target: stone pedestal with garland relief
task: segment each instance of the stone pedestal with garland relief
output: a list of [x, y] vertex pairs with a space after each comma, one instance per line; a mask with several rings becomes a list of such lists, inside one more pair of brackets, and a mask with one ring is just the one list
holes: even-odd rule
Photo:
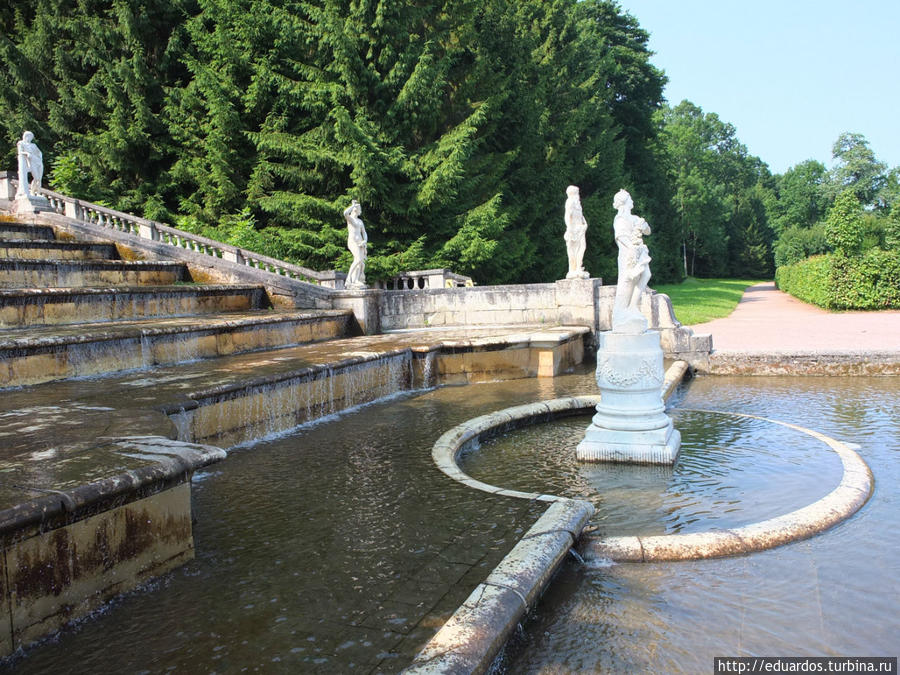
[[670, 465], [675, 464], [680, 448], [680, 434], [673, 426], [672, 420], [666, 414], [662, 394], [664, 375], [663, 354], [660, 343], [660, 334], [656, 331], [648, 330], [637, 334], [609, 332], [601, 333], [597, 355], [596, 379], [601, 395], [601, 401], [584, 438], [575, 450], [578, 460], [598, 462], [617, 462]]

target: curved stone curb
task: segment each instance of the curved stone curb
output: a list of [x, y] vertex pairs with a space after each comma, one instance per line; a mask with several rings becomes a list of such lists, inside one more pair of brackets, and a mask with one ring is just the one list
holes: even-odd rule
[[695, 412], [716, 413], [761, 420], [796, 430], [816, 438], [830, 447], [840, 458], [843, 468], [843, 476], [838, 486], [823, 498], [805, 507], [778, 517], [737, 528], [696, 533], [649, 536], [628, 536], [587, 539], [587, 549], [591, 557], [608, 559], [618, 562], [664, 562], [703, 559], [756, 552], [811, 537], [847, 519], [865, 504], [873, 491], [874, 479], [869, 468], [861, 457], [847, 445], [818, 432], [797, 425], [748, 414], [706, 410], [696, 410]]
[[466, 444], [531, 423], [579, 413], [596, 406], [600, 396], [583, 396], [529, 404], [506, 409], [468, 420], [444, 433], [433, 446], [432, 455], [437, 467], [454, 480], [472, 488], [492, 494], [548, 502], [550, 506], [513, 549], [471, 594], [403, 672], [409, 674], [464, 674], [486, 672], [521, 620], [543, 591], [567, 553], [575, 543], [594, 511], [590, 503], [557, 496], [503, 489], [473, 479], [459, 468], [456, 460]]
[[677, 360], [671, 364], [665, 373], [664, 380], [662, 387], [662, 397], [664, 401], [668, 400], [688, 372], [690, 368], [689, 364], [685, 361], [681, 360]]
[[[503, 489], [474, 479], [458, 468], [457, 459], [465, 445], [515, 428], [560, 417], [583, 413], [596, 405], [600, 396], [576, 396], [517, 406], [468, 420], [443, 434], [433, 446], [432, 456], [439, 469], [458, 482], [488, 493], [551, 503], [547, 510], [523, 538], [424, 647], [404, 673], [462, 673], [485, 672], [514, 629], [543, 590], [594, 511], [589, 503], [552, 495]], [[873, 491], [874, 479], [863, 459], [847, 445], [811, 429], [754, 415], [695, 409], [694, 412], [726, 414], [765, 421], [806, 433], [828, 445], [842, 461], [843, 475], [839, 485], [822, 499], [791, 513], [739, 528], [687, 534], [589, 539], [587, 547], [591, 557], [623, 562], [658, 562], [700, 559], [756, 552], [812, 536], [848, 518], [865, 504]], [[663, 394], [668, 397], [687, 370], [686, 364], [678, 361], [667, 371]]]
[[476, 441], [526, 425], [580, 413], [597, 405], [601, 397], [597, 395], [564, 398], [527, 404], [509, 408], [471, 419], [451, 429], [441, 436], [433, 446], [432, 457], [438, 468], [452, 479], [469, 487], [493, 494], [547, 502], [572, 501], [564, 497], [505, 489], [484, 483], [471, 477], [459, 468], [456, 460], [468, 442]]
[[594, 511], [588, 502], [558, 498], [545, 512], [514, 548], [471, 594], [403, 672], [409, 674], [465, 674], [486, 672], [521, 620], [540, 595]]
[[[460, 469], [456, 461], [465, 445], [520, 427], [580, 413], [596, 408], [600, 395], [586, 395], [532, 403], [505, 409], [468, 420], [444, 433], [433, 446], [432, 455], [437, 467], [452, 479], [469, 487], [492, 494], [546, 502], [551, 504], [536, 523], [484, 581], [477, 587], [403, 672], [409, 674], [463, 674], [486, 672], [518, 624], [543, 591], [566, 554], [575, 543], [595, 509], [590, 503], [558, 496], [503, 489], [475, 480]], [[669, 397], [688, 369], [688, 363], [679, 360], [666, 372], [663, 397]]]

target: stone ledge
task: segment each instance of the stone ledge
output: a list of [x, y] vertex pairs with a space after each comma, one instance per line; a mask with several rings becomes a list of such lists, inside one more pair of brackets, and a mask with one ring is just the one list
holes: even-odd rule
[[608, 559], [617, 562], [667, 562], [711, 558], [745, 554], [764, 550], [811, 537], [849, 518], [866, 503], [874, 489], [874, 479], [863, 459], [847, 445], [818, 432], [788, 423], [752, 415], [717, 411], [699, 411], [724, 414], [761, 420], [787, 427], [810, 435], [828, 445], [840, 458], [844, 473], [838, 486], [823, 498], [807, 506], [778, 517], [736, 528], [693, 533], [647, 536], [626, 536], [599, 538], [587, 537], [586, 547], [591, 557]]
[[[142, 338], [193, 333], [222, 334], [252, 328], [285, 323], [308, 324], [351, 318], [352, 314], [346, 310], [321, 310], [315, 314], [301, 311], [285, 312], [268, 312], [257, 310], [248, 310], [238, 313], [211, 313], [190, 317], [178, 317], [173, 321], [162, 318], [111, 322], [95, 322], [80, 324], [53, 325], [51, 330], [20, 328], [13, 331], [0, 330], [0, 350], [53, 348], [61, 345], [90, 343], [135, 338]], [[41, 335], [42, 331], [52, 333], [47, 335]], [[68, 334], [59, 335], [60, 331]]]
[[182, 442], [162, 437], [145, 436], [111, 439], [109, 443], [119, 455], [147, 462], [143, 466], [64, 490], [56, 490], [41, 486], [17, 483], [13, 487], [26, 493], [43, 494], [0, 511], [0, 539], [5, 545], [73, 522], [107, 509], [113, 505], [117, 506], [138, 500], [189, 480], [193, 471], [225, 458], [226, 452], [217, 447]]
[[873, 375], [900, 375], [900, 350], [877, 352], [847, 350], [832, 352], [755, 352], [714, 350], [710, 355], [707, 364], [693, 364], [699, 374], [722, 375], [785, 375], [798, 376]]

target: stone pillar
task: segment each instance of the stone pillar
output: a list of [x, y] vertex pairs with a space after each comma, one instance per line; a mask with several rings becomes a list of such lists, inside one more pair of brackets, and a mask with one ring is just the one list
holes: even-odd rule
[[383, 297], [383, 291], [372, 289], [365, 290], [347, 290], [335, 295], [333, 302], [334, 309], [343, 309], [348, 308], [352, 310], [362, 332], [367, 335], [377, 334], [381, 332], [381, 316]]
[[671, 419], [666, 415], [662, 394], [664, 375], [663, 356], [659, 333], [653, 330], [638, 334], [606, 332], [600, 334], [596, 375], [597, 383], [601, 393], [601, 400], [583, 441], [576, 447], [576, 458], [587, 461], [606, 461], [651, 464], [674, 464], [680, 448], [680, 433], [674, 429]]
[[30, 195], [30, 191], [27, 180], [28, 176], [27, 167], [25, 163], [25, 157], [20, 151], [17, 155], [17, 162], [19, 179], [15, 199], [27, 199]]
[[12, 180], [16, 174], [7, 172], [0, 172], [0, 199], [8, 200], [11, 201], [15, 199], [15, 191], [12, 185]]
[[83, 220], [81, 204], [76, 200], [67, 200], [65, 203], [64, 215], [69, 218], [76, 220]]

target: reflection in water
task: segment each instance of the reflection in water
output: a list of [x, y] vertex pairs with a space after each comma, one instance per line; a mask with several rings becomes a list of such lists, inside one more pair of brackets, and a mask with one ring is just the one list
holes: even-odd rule
[[[896, 378], [718, 378], [695, 379], [679, 399], [682, 407], [734, 410], [792, 422], [857, 445], [875, 475], [876, 491], [868, 504], [848, 521], [812, 539], [753, 555], [705, 561], [651, 564], [621, 564], [583, 568], [569, 564], [547, 592], [521, 642], [508, 652], [505, 664], [508, 673], [687, 673], [712, 672], [714, 656], [761, 656], [896, 655], [900, 562], [896, 532], [900, 523], [900, 381]], [[785, 436], [785, 443], [758, 458], [757, 465], [780, 461], [782, 469], [799, 468], [797, 479], [784, 488], [783, 473], [761, 474], [739, 506], [743, 516], [755, 515], [772, 498], [790, 501], [794, 490], [827, 492], [834, 485], [827, 466], [823, 474], [815, 458], [792, 444], [803, 437]], [[758, 469], [751, 465], [741, 476], [748, 476]], [[718, 478], [727, 483], [728, 471]]]
[[841, 460], [822, 443], [800, 432], [759, 420], [714, 413], [674, 410], [673, 418], [682, 435], [682, 449], [676, 467], [580, 462], [575, 457], [575, 448], [590, 421], [588, 415], [520, 429], [484, 442], [478, 452], [469, 452], [461, 462], [462, 469], [477, 479], [495, 485], [530, 491], [547, 491], [593, 502], [597, 510], [592, 521], [603, 535], [646, 535], [736, 527], [777, 516], [811, 503], [836, 487], [841, 477]]

